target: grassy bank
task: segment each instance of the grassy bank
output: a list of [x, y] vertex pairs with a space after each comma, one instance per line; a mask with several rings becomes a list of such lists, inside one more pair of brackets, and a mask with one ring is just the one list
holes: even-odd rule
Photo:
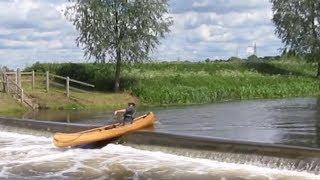
[[[196, 63], [186, 62], [171, 62], [138, 64], [124, 68], [121, 87], [123, 91], [131, 93], [139, 98], [142, 103], [148, 105], [190, 104], [203, 103], [207, 103], [226, 100], [264, 98], [279, 98], [303, 96], [315, 96], [320, 94], [319, 81], [315, 78], [316, 67], [301, 60], [295, 58], [293, 59], [284, 59], [275, 61], [263, 62], [246, 62], [242, 61], [222, 62], [200, 62]], [[113, 88], [113, 76], [114, 74], [112, 64], [41, 64], [37, 63], [27, 69], [33, 69], [39, 72], [49, 70], [54, 73], [95, 84], [97, 89], [101, 91], [111, 91]]]
[[[51, 84], [49, 93], [46, 92], [45, 87], [45, 77], [36, 77], [36, 85], [33, 90], [30, 82], [23, 82], [22, 86], [27, 94], [33, 98], [40, 105], [39, 109], [71, 110], [78, 109], [76, 110], [87, 109], [85, 110], [91, 109], [112, 110], [125, 107], [128, 102], [137, 102], [137, 98], [134, 97], [127, 93], [117, 93], [99, 92], [93, 91], [85, 92], [81, 92], [73, 90], [70, 91], [70, 98], [67, 98], [65, 92], [65, 88], [55, 86]], [[8, 94], [0, 92], [0, 116], [8, 116], [19, 117], [26, 113], [29, 109], [23, 106], [15, 100]], [[23, 80], [30, 80], [30, 77], [27, 79], [27, 77], [22, 77]]]
[[24, 113], [27, 109], [23, 107], [7, 94], [0, 92], [0, 115], [13, 116], [15, 115]]
[[22, 85], [27, 93], [32, 97], [36, 99], [41, 109], [64, 109], [68, 110], [73, 109], [113, 109], [123, 107], [127, 105], [127, 103], [132, 101], [136, 103], [137, 99], [127, 93], [118, 93], [98, 92], [94, 91], [82, 92], [70, 89], [70, 98], [67, 98], [65, 92], [65, 88], [57, 86], [50, 84], [50, 91], [47, 93], [45, 89], [45, 77], [37, 77], [36, 81], [36, 85], [34, 89], [32, 89], [31, 84], [27, 82]]

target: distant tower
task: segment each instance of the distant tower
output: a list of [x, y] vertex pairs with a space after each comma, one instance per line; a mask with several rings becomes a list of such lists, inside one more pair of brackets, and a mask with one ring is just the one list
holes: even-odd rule
[[257, 47], [255, 42], [253, 47], [254, 49], [254, 53], [253, 54], [257, 56]]
[[254, 42], [253, 46], [248, 46], [247, 48], [247, 52], [249, 55], [253, 55], [257, 56], [257, 46], [255, 42]]
[[239, 47], [236, 47], [235, 57], [239, 57]]

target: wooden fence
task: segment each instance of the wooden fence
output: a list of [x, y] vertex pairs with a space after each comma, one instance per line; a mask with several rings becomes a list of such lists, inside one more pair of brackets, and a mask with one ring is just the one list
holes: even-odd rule
[[[8, 72], [4, 69], [0, 69], [0, 85], [3, 84], [0, 87], [5, 92], [11, 94], [17, 100], [23, 104], [33, 109], [37, 109], [39, 107], [37, 103], [33, 102], [33, 98], [26, 93], [22, 87], [22, 82], [31, 82], [32, 89], [36, 88], [35, 87], [35, 73], [34, 71], [28, 72], [21, 72], [19, 68], [18, 70], [14, 72]], [[48, 70], [45, 74], [46, 80], [46, 92], [48, 93], [50, 88], [50, 84], [65, 86], [53, 81], [54, 79], [58, 79], [65, 80], [66, 94], [69, 99], [70, 95], [70, 89], [75, 89], [79, 91], [84, 91], [77, 88], [73, 87], [70, 86], [70, 82], [82, 85], [83, 86], [91, 87], [95, 87], [94, 85], [76, 80], [72, 79], [68, 77], [58, 76], [60, 75], [50, 74]], [[32, 77], [28, 80], [22, 80], [21, 76], [23, 75], [29, 75]]]
[[[33, 109], [37, 109], [38, 108], [38, 104], [34, 102], [33, 103], [33, 98], [26, 93], [22, 87], [21, 84], [22, 80], [21, 77], [22, 73], [23, 75], [28, 74], [32, 75], [32, 79], [30, 81], [32, 84], [32, 88], [34, 88], [34, 80], [35, 76], [34, 71], [32, 72], [21, 72], [18, 68], [16, 72], [7, 72], [4, 70], [3, 69], [0, 73], [2, 77], [1, 84], [2, 82], [3, 91], [10, 94], [17, 100], [22, 104], [27, 106]], [[11, 77], [13, 74], [14, 78]]]
[[[17, 71], [11, 72], [2, 71], [3, 75], [10, 76], [14, 76], [14, 80], [16, 84], [18, 84], [21, 89], [21, 87], [22, 82], [31, 82], [32, 89], [34, 89], [35, 83], [35, 73], [34, 71], [28, 72], [21, 72], [21, 71], [18, 67]], [[23, 75], [31, 75], [31, 79], [29, 80], [22, 80], [21, 76]]]
[[[91, 84], [76, 80], [72, 79], [68, 77], [65, 77], [53, 74], [50, 74], [48, 70], [46, 73], [46, 91], [49, 92], [50, 88], [50, 77], [59, 79], [64, 80], [65, 80], [66, 93], [67, 97], [70, 97], [70, 88], [72, 88], [70, 85], [70, 82], [77, 83], [75, 84], [80, 84], [80, 85], [94, 88], [95, 86]], [[75, 88], [73, 86], [73, 89], [77, 89]], [[51, 83], [53, 83], [52, 81]]]

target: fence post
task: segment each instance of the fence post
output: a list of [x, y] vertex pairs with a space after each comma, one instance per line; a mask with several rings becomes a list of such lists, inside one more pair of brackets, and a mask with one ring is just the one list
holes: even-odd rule
[[10, 93], [9, 83], [7, 74], [4, 74], [5, 78], [6, 86], [6, 92], [9, 93]]
[[48, 94], [49, 90], [49, 82], [50, 84], [49, 79], [49, 71], [46, 71], [46, 91]]
[[66, 89], [68, 99], [70, 95], [69, 87], [69, 83], [70, 79], [68, 76], [66, 79]]
[[35, 73], [33, 69], [32, 74], [32, 89], [34, 89], [35, 83]]
[[21, 71], [19, 67], [17, 70], [17, 77], [18, 83], [17, 83], [20, 88], [22, 88], [21, 83]]
[[[17, 68], [17, 70], [14, 75], [15, 75], [15, 83], [18, 84], [18, 72], [17, 74], [18, 70]], [[16, 91], [18, 91], [18, 87], [16, 86], [15, 90], [16, 88]]]
[[6, 79], [5, 70], [4, 70], [0, 73], [2, 73], [2, 79], [3, 83], [2, 81], [3, 90], [6, 94], [7, 91], [6, 88], [7, 90], [6, 85]]
[[21, 90], [21, 103], [25, 102], [24, 101], [24, 92], [22, 88]]
[[70, 123], [70, 114], [71, 113], [67, 112], [67, 122]]

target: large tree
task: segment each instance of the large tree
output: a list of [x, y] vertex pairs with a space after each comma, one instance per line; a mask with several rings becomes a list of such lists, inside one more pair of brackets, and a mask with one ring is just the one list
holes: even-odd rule
[[319, 24], [320, 20], [320, 0], [270, 0], [273, 5], [273, 21], [276, 27], [275, 33], [279, 36], [285, 44], [285, 50], [292, 51], [304, 56], [309, 60], [318, 63], [318, 68], [317, 77], [320, 78], [320, 28]]
[[105, 63], [107, 59], [115, 62], [115, 83], [114, 87], [115, 91], [119, 90], [120, 81], [121, 65], [126, 62], [139, 62], [147, 59], [150, 52], [154, 50], [159, 43], [159, 37], [164, 37], [165, 33], [169, 32], [169, 27], [172, 23], [172, 19], [168, 15], [168, 0], [68, 0], [73, 3], [66, 9], [66, 15], [70, 21], [72, 21], [79, 33], [79, 35], [76, 40], [78, 46], [83, 47], [86, 57], [90, 58], [94, 56], [97, 62]]

